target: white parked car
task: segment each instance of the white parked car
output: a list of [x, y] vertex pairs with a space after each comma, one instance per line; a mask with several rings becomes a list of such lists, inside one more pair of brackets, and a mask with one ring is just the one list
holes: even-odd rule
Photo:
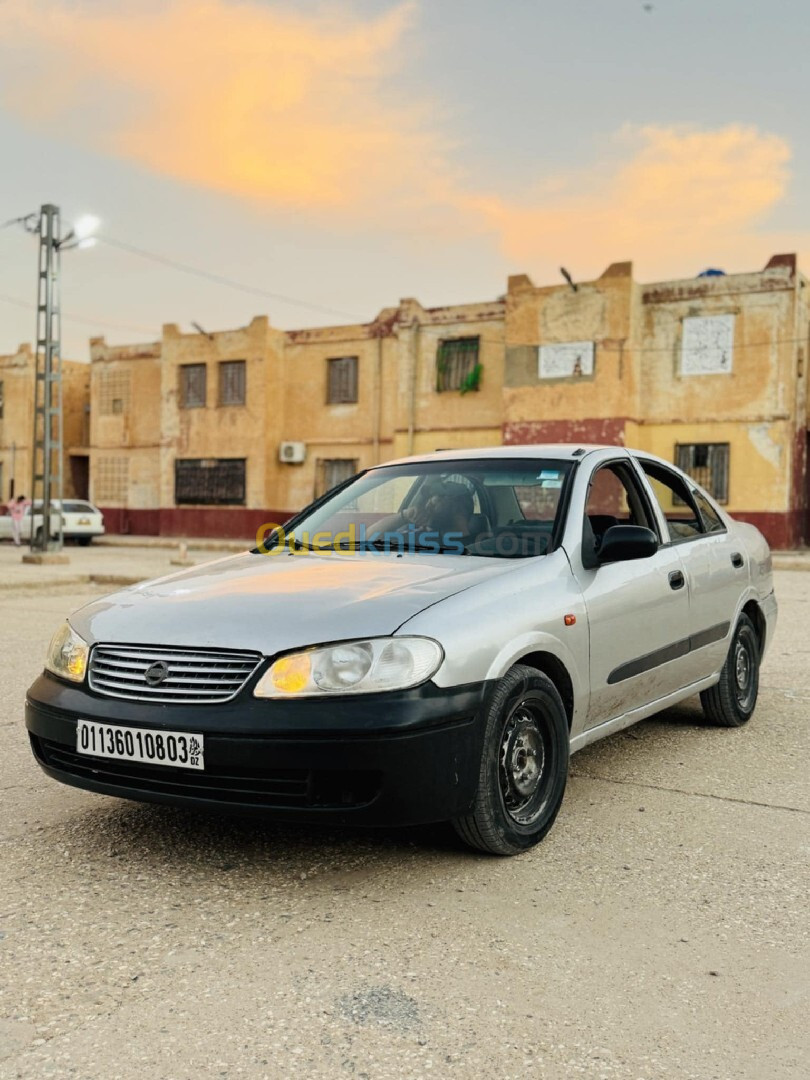
[[75, 539], [79, 544], [84, 546], [90, 544], [93, 538], [103, 535], [105, 531], [102, 512], [86, 500], [74, 499], [65, 499], [61, 503], [57, 500], [54, 504], [61, 511], [63, 522], [63, 535], [65, 539]]
[[735, 521], [682, 471], [651, 455], [622, 448], [542, 445], [442, 452], [373, 467], [334, 489], [252, 550], [129, 588], [81, 608], [56, 631], [43, 672], [27, 693], [26, 720], [35, 757], [49, 775], [67, 784], [122, 797], [190, 806], [258, 810], [289, 820], [384, 825], [450, 820], [467, 844], [491, 853], [516, 854], [536, 844], [552, 826], [563, 799], [570, 753], [698, 693], [709, 720], [731, 728], [747, 723], [757, 705], [759, 664], [773, 633], [777, 610], [768, 544], [753, 526]]

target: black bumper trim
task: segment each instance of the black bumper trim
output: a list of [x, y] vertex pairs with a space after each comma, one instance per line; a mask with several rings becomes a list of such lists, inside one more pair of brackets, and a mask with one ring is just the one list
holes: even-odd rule
[[[324, 701], [282, 703], [247, 700], [215, 706], [151, 706], [110, 700], [43, 675], [28, 692], [26, 719], [35, 756], [46, 774], [69, 785], [130, 799], [245, 812], [262, 811], [280, 819], [341, 822], [362, 825], [408, 825], [448, 819], [469, 810], [474, 800], [483, 741], [483, 707], [487, 683], [444, 689], [431, 684], [398, 693]], [[76, 721], [80, 717], [156, 729], [202, 731], [206, 740], [206, 772], [89, 757], [75, 752]]]

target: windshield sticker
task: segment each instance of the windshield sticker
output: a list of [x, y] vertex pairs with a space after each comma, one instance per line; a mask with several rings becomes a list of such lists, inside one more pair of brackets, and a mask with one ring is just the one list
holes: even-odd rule
[[557, 480], [545, 479], [541, 481], [540, 487], [545, 488], [562, 488], [562, 480]]
[[543, 480], [556, 480], [560, 478], [560, 472], [556, 470], [542, 470], [536, 479]]

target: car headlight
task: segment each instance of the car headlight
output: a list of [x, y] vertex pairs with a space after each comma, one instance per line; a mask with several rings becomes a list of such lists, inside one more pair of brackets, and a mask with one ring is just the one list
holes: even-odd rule
[[61, 678], [74, 682], [82, 682], [85, 676], [89, 651], [89, 646], [72, 628], [69, 623], [65, 622], [54, 635], [49, 646], [45, 666], [47, 670]]
[[289, 654], [276, 660], [259, 681], [253, 695], [262, 698], [283, 698], [381, 692], [411, 688], [427, 680], [437, 671], [443, 659], [443, 650], [436, 640], [420, 637], [397, 637], [353, 641]]

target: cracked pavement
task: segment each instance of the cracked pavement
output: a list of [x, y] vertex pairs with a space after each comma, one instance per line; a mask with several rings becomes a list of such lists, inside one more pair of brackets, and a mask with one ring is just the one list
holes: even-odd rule
[[693, 701], [575, 754], [563, 809], [546, 842], [522, 857], [503, 861], [466, 852], [445, 827], [377, 832], [301, 829], [122, 802], [60, 786], [40, 773], [30, 754], [22, 721], [23, 693], [40, 668], [48, 638], [63, 615], [105, 589], [84, 585], [0, 591], [0, 619], [5, 665], [0, 702], [0, 844], [0, 1078], [154, 1078], [311, 1077], [582, 1077], [615, 1080], [785, 1080], [807, 1076], [808, 1040], [808, 749], [810, 573], [777, 573], [781, 611], [777, 638], [763, 668], [760, 702], [754, 720], [741, 731], [707, 727]]

